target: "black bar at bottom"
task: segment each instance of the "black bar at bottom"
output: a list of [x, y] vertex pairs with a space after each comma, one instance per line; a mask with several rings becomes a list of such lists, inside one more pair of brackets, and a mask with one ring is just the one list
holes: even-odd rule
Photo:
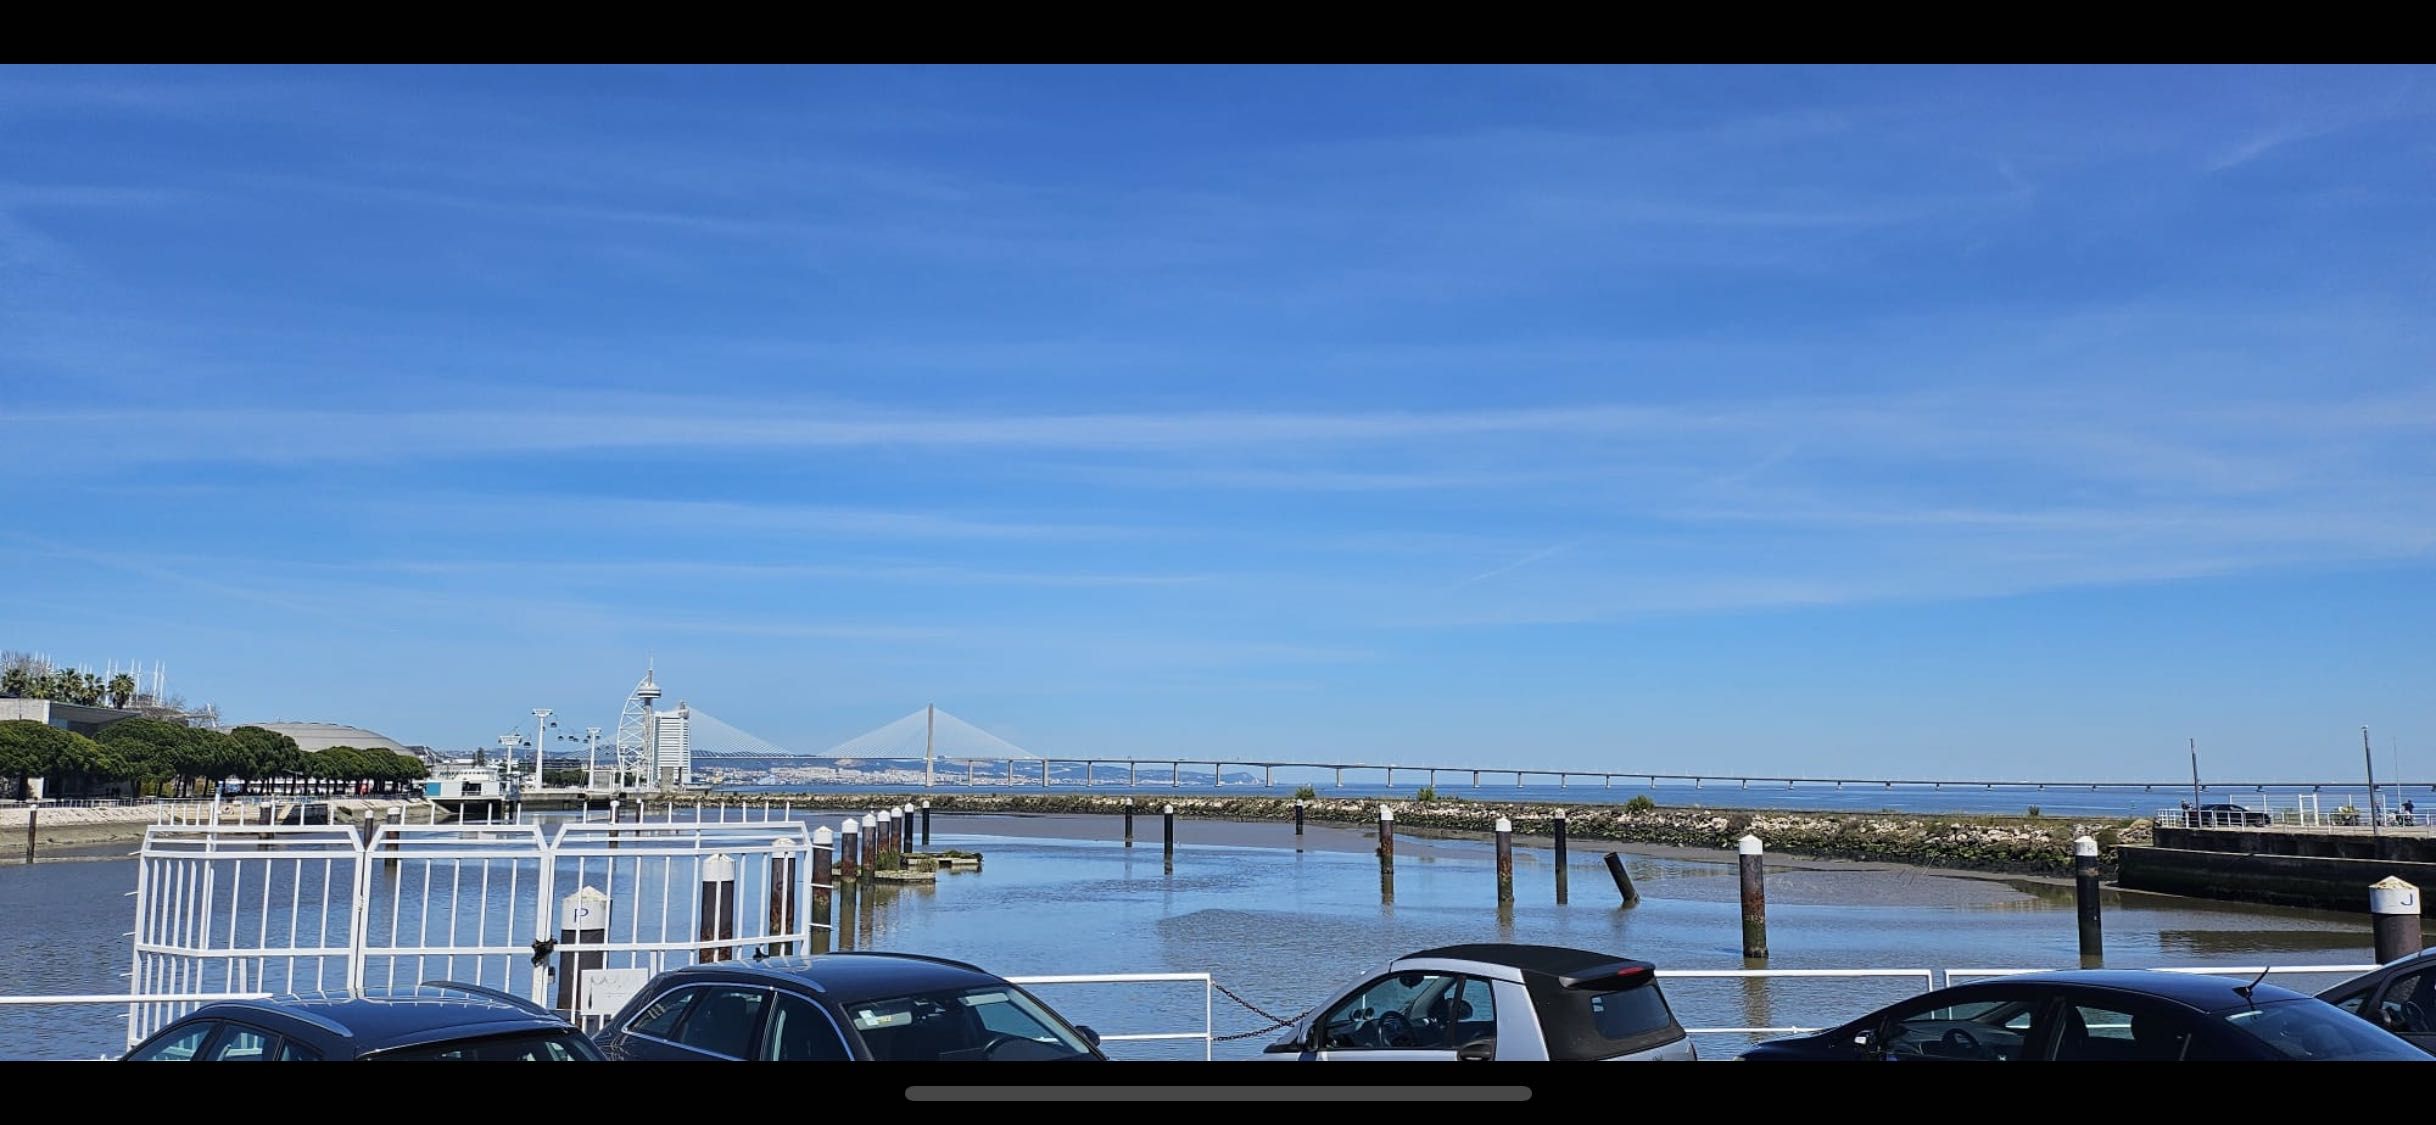
[[1243, 1086], [1041, 1086], [913, 1086], [906, 1089], [907, 1100], [919, 1102], [1069, 1101], [1268, 1101], [1517, 1102], [1531, 1100], [1532, 1090], [1522, 1086]]

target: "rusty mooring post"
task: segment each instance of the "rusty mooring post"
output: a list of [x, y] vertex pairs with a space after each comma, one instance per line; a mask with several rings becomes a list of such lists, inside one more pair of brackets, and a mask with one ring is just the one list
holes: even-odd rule
[[1379, 809], [1377, 854], [1379, 858], [1381, 895], [1383, 903], [1393, 902], [1394, 889], [1394, 818], [1392, 808], [1383, 804]]
[[1501, 910], [1509, 909], [1513, 902], [1513, 877], [1512, 824], [1508, 818], [1500, 817], [1494, 824], [1497, 903]]
[[1629, 907], [1638, 903], [1639, 895], [1625, 866], [1618, 853], [1610, 852], [1605, 854], [1604, 861], [1619, 894], [1622, 906]]
[[1294, 824], [1294, 834], [1297, 838], [1299, 850], [1299, 841], [1305, 834], [1305, 825], [1306, 811], [1305, 802], [1298, 800], [1294, 804], [1293, 820]]
[[1743, 956], [1748, 959], [1764, 959], [1769, 956], [1766, 932], [1766, 912], [1764, 882], [1764, 856], [1762, 842], [1754, 835], [1744, 835], [1738, 844], [1743, 945]]
[[37, 846], [39, 807], [29, 805], [25, 842], [24, 863], [30, 865], [34, 863]]

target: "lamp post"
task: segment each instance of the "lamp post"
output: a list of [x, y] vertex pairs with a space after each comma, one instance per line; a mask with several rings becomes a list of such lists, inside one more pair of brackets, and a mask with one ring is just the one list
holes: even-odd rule
[[2381, 831], [2378, 824], [2377, 789], [2374, 777], [2373, 758], [2368, 727], [2362, 725], [2364, 760], [2366, 766], [2368, 787], [2366, 812], [2372, 829], [2372, 853], [2381, 856]]

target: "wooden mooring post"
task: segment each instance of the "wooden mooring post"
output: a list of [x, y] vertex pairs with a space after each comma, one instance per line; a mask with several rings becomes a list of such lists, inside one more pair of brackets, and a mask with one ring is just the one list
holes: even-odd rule
[[837, 950], [856, 949], [855, 930], [861, 873], [861, 830], [857, 819], [850, 817], [842, 823], [839, 839], [835, 888], [837, 898], [834, 931]]
[[1175, 843], [1174, 820], [1174, 805], [1168, 804], [1163, 807], [1164, 871], [1172, 875], [1174, 864]]
[[1294, 825], [1294, 834], [1298, 842], [1298, 851], [1300, 844], [1300, 838], [1305, 835], [1305, 823], [1306, 813], [1305, 802], [1298, 800], [1294, 803], [1293, 819]]
[[1123, 846], [1129, 848], [1133, 846], [1134, 834], [1134, 798], [1126, 797], [1123, 802], [1122, 816], [1123, 820]]
[[2424, 944], [2423, 908], [2417, 887], [2395, 876], [2389, 876], [2369, 887], [2375, 956], [2380, 965], [2420, 952]]
[[1382, 804], [1379, 809], [1377, 854], [1379, 858], [1381, 898], [1383, 903], [1393, 902], [1394, 889], [1394, 816], [1392, 808]]
[[1755, 835], [1745, 835], [1738, 843], [1743, 954], [1746, 959], [1764, 959], [1769, 957], [1764, 884], [1764, 851], [1762, 843]]
[[[702, 864], [698, 940], [705, 943], [732, 939], [735, 934], [736, 890], [736, 864], [733, 858], [723, 853], [710, 856]], [[702, 963], [731, 960], [735, 957], [732, 946], [706, 946], [698, 952], [698, 961]]]
[[1636, 905], [1639, 899], [1637, 890], [1619, 854], [1614, 852], [1609, 852], [1604, 855], [1604, 862], [1620, 896], [1622, 907], [1629, 907]]
[[811, 836], [813, 850], [811, 858], [811, 953], [829, 952], [834, 884], [834, 833], [824, 826], [815, 829]]
[[2093, 837], [2085, 835], [2074, 840], [2074, 867], [2079, 951], [2084, 968], [2098, 967], [2103, 961], [2101, 885], [2102, 871], [2099, 856], [2099, 845]]
[[29, 865], [34, 864], [38, 835], [39, 806], [29, 806], [24, 849], [24, 863]]
[[932, 823], [931, 802], [927, 798], [920, 801], [920, 822], [921, 846], [926, 849], [930, 847], [932, 842]]
[[1569, 904], [1568, 822], [1566, 809], [1557, 809], [1554, 815], [1552, 828], [1555, 900], [1558, 905]]

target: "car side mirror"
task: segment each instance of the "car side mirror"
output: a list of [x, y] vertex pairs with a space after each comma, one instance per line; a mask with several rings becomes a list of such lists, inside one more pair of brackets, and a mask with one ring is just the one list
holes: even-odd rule
[[1264, 1050], [1263, 1054], [1287, 1054], [1300, 1053], [1305, 1050], [1305, 1041], [1300, 1033], [1296, 1032], [1267, 1046]]
[[1482, 1038], [1465, 1044], [1458, 1048], [1456, 1057], [1458, 1061], [1490, 1061], [1494, 1060], [1495, 1040], [1490, 1038]]
[[1077, 1025], [1075, 1029], [1080, 1036], [1092, 1047], [1097, 1048], [1101, 1043], [1101, 1036], [1092, 1028], [1086, 1025]]

